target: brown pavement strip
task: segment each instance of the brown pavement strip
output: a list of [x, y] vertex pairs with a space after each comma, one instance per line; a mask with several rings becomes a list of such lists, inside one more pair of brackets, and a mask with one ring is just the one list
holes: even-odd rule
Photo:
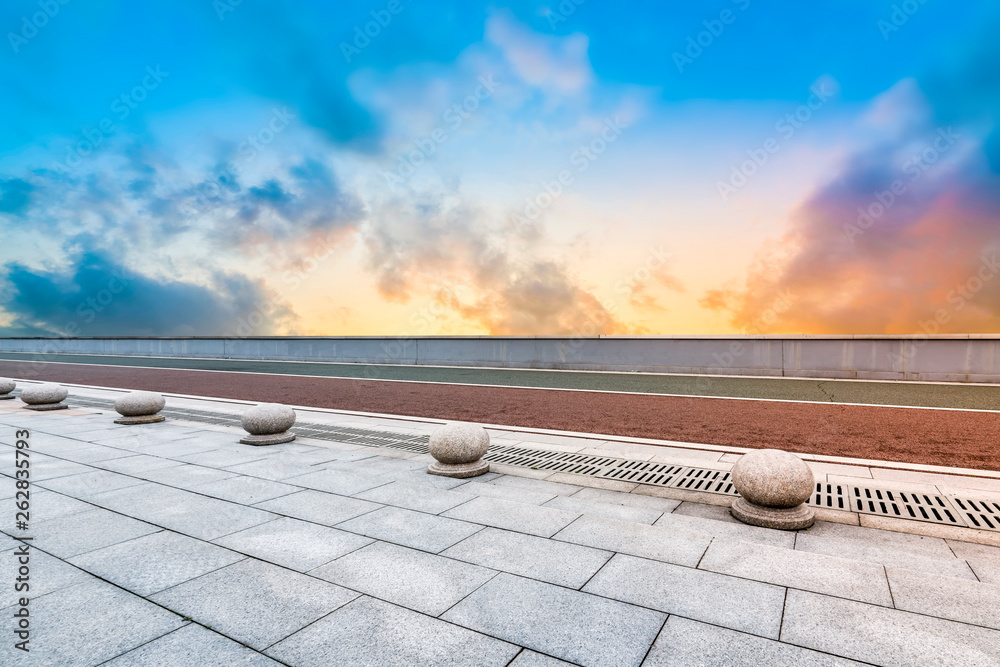
[[753, 448], [774, 447], [804, 453], [992, 470], [1000, 470], [1000, 413], [776, 402], [693, 397], [679, 397], [425, 383], [407, 383], [349, 379], [29, 362], [0, 361], [0, 376], [246, 400], [464, 421]]

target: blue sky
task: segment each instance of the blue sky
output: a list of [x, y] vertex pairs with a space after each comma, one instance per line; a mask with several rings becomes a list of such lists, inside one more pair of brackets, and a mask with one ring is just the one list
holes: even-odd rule
[[[967, 285], [997, 242], [998, 99], [1000, 60], [994, 41], [1000, 10], [994, 3], [846, 2], [823, 4], [746, 0], [699, 3], [433, 3], [405, 0], [348, 4], [205, 1], [166, 3], [7, 2], [0, 11], [4, 133], [0, 133], [0, 332], [8, 334], [556, 334], [635, 333], [995, 331], [1000, 292], [988, 278], [975, 292]], [[854, 234], [858, 211], [896, 180], [906, 181], [883, 217]], [[918, 168], [911, 162], [948, 127], [956, 138]]]

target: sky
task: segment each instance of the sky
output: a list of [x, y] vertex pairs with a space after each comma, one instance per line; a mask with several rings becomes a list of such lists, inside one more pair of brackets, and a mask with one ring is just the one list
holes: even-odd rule
[[854, 0], [820, 4], [773, 0], [602, 3], [595, 0], [503, 3], [384, 0], [351, 3], [202, 0], [150, 3], [73, 0], [10, 0], [0, 10], [0, 336], [370, 335], [637, 335], [987, 333], [1000, 326], [1000, 3]]

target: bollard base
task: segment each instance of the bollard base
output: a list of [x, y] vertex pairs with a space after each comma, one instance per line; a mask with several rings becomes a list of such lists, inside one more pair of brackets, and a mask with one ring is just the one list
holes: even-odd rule
[[808, 507], [804, 504], [791, 508], [774, 508], [757, 505], [749, 502], [740, 496], [734, 500], [731, 507], [731, 514], [737, 519], [747, 524], [782, 530], [798, 530], [807, 528], [813, 525], [815, 519], [813, 509]]
[[165, 421], [165, 417], [161, 415], [144, 415], [140, 416], [123, 416], [114, 420], [114, 423], [122, 425], [133, 425], [157, 423]]
[[459, 464], [446, 464], [436, 461], [428, 466], [428, 474], [457, 478], [466, 478], [473, 477], [485, 474], [489, 472], [489, 463], [480, 459], [471, 463]]
[[48, 411], [68, 409], [69, 405], [59, 402], [61, 403], [39, 404], [29, 404], [24, 406], [24, 409], [35, 411]]
[[281, 444], [293, 441], [297, 436], [293, 433], [287, 431], [282, 433], [270, 435], [245, 435], [239, 442], [243, 444], [258, 446]]
[[7, 395], [0, 395], [0, 400], [11, 400], [15, 398], [15, 396], [10, 394], [5, 394]]

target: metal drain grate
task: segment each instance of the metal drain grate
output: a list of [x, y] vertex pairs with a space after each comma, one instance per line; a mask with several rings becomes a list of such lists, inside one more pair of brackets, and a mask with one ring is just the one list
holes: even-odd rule
[[827, 483], [817, 482], [816, 487], [814, 492], [806, 504], [814, 507], [848, 511], [850, 511], [850, 504], [849, 491], [847, 486], [843, 484]]
[[731, 480], [731, 473], [727, 471], [693, 468], [689, 468], [669, 486], [679, 489], [724, 494], [735, 496], [739, 495]]
[[917, 520], [950, 525], [965, 526], [964, 522], [944, 496], [919, 493], [903, 492], [870, 487], [853, 486], [851, 490], [852, 510], [861, 513]]
[[995, 500], [977, 499], [965, 497], [951, 496], [950, 499], [962, 514], [968, 526], [980, 529], [1000, 532], [1000, 501]]
[[616, 464], [603, 471], [599, 476], [604, 478], [627, 482], [637, 483], [660, 486], [671, 486], [687, 468], [680, 466], [664, 464], [659, 464], [642, 461], [618, 460]]
[[[491, 462], [533, 469], [569, 473], [633, 483], [732, 496], [737, 496], [730, 472], [696, 467], [573, 453], [494, 445], [483, 458]], [[819, 482], [807, 504], [815, 507], [1000, 532], [1000, 500], [951, 495], [923, 494], [876, 487]], [[419, 453], [428, 453], [428, 436], [402, 434], [391, 432], [313, 423], [299, 423], [291, 430], [304, 437], [369, 446], [386, 447]], [[182, 408], [165, 408], [161, 414], [178, 419], [241, 428], [239, 416]], [[102, 409], [113, 409], [113, 401], [88, 397], [71, 397], [71, 404]]]

